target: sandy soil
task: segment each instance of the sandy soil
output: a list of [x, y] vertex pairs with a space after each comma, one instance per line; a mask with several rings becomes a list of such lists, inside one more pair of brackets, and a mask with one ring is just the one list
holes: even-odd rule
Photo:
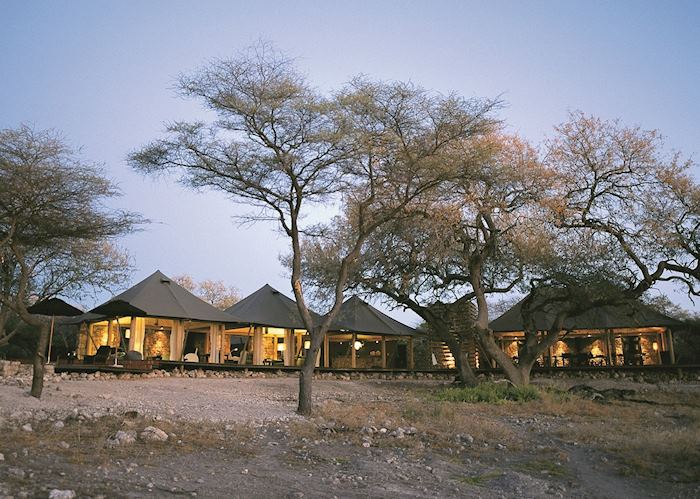
[[[42, 411], [64, 417], [79, 413], [90, 416], [117, 413], [133, 410], [145, 415], [162, 415], [188, 421], [231, 422], [259, 421], [295, 417], [298, 380], [295, 376], [275, 378], [244, 378], [210, 379], [173, 378], [95, 381], [71, 381], [47, 384], [41, 400], [29, 397], [25, 388], [0, 386], [0, 416], [17, 419], [36, 411]], [[401, 400], [409, 391], [412, 384], [423, 386], [438, 386], [440, 382], [396, 382], [366, 381], [362, 383], [339, 381], [317, 380], [314, 385], [314, 397], [316, 401], [334, 401], [345, 402], [354, 401]]]
[[[26, 395], [26, 387], [0, 385], [0, 421], [5, 439], [0, 440], [0, 497], [49, 497], [51, 489], [74, 490], [78, 497], [399, 497], [699, 497], [700, 486], [697, 482], [622, 473], [614, 457], [585, 442], [563, 437], [560, 431], [577, 418], [569, 415], [533, 415], [528, 407], [459, 405], [457, 411], [472, 411], [486, 431], [471, 427], [470, 441], [462, 441], [464, 428], [449, 426], [439, 434], [408, 427], [411, 421], [376, 421], [374, 411], [416, 406], [442, 383], [423, 381], [315, 381], [315, 399], [327, 409], [324, 417], [306, 419], [295, 416], [296, 378], [262, 379], [146, 379], [49, 383], [40, 402]], [[111, 448], [107, 440], [119, 430], [140, 432], [148, 425], [158, 426], [170, 435], [166, 442], [137, 442]], [[698, 392], [699, 384], [643, 385], [605, 380], [600, 387], [634, 389], [642, 396], [661, 391], [666, 395]], [[352, 413], [348, 419], [332, 419], [345, 408]], [[29, 422], [32, 432], [21, 428]], [[399, 429], [408, 435], [395, 436]]]

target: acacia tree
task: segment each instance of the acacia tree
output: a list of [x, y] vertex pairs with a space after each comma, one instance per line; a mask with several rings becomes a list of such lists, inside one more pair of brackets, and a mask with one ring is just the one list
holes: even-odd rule
[[132, 231], [140, 219], [131, 213], [116, 211], [105, 206], [104, 201], [119, 194], [96, 166], [79, 158], [54, 131], [35, 131], [25, 126], [0, 131], [0, 345], [7, 342], [18, 332], [16, 327], [8, 329], [8, 320], [12, 314], [28, 325], [41, 328], [34, 363], [34, 375], [31, 394], [37, 398], [41, 395], [48, 334], [45, 322], [28, 312], [27, 307], [33, 302], [58, 295], [74, 296], [91, 288], [110, 289], [121, 284], [129, 272], [128, 258], [111, 244], [115, 238]]
[[[542, 221], [546, 236], [539, 252], [535, 252], [528, 280], [530, 293], [522, 308], [526, 339], [519, 352], [518, 365], [514, 365], [498, 347], [488, 324], [488, 313], [484, 296], [477, 296], [478, 318], [475, 330], [483, 347], [491, 354], [515, 384], [527, 384], [535, 360], [561, 337], [565, 320], [595, 307], [625, 303], [638, 299], [659, 281], [678, 281], [689, 285], [692, 291], [693, 267], [697, 267], [697, 232], [697, 219], [693, 223], [692, 212], [697, 213], [697, 187], [686, 173], [691, 163], [682, 160], [678, 154], [665, 154], [661, 137], [656, 132], [626, 127], [615, 121], [605, 121], [576, 112], [570, 116], [570, 120], [556, 128], [556, 136], [546, 143], [545, 165], [557, 175], [554, 192], [543, 203], [546, 216]], [[544, 317], [549, 321], [543, 331], [535, 317]], [[676, 198], [668, 194], [669, 186], [674, 186]]]
[[[548, 177], [537, 161], [536, 152], [519, 138], [492, 133], [468, 144], [456, 152], [460, 160], [452, 163], [455, 169], [452, 178], [435, 191], [430, 192], [411, 215], [391, 221], [370, 237], [363, 251], [363, 256], [353, 268], [349, 286], [363, 292], [384, 295], [391, 303], [408, 308], [424, 319], [434, 337], [448, 346], [454, 358], [461, 383], [474, 386], [478, 381], [470, 367], [467, 349], [462, 348], [465, 342], [473, 338], [471, 328], [455, 332], [451, 322], [456, 318], [463, 323], [473, 321], [471, 302], [478, 294], [504, 293], [511, 290], [521, 281], [523, 274], [522, 259], [517, 255], [524, 250], [523, 220], [544, 187]], [[338, 243], [343, 237], [336, 237], [331, 244], [312, 243], [306, 263], [308, 280], [321, 290], [327, 288], [330, 276], [337, 265]], [[352, 222], [337, 223], [339, 233], [352, 232]]]
[[[453, 96], [434, 96], [411, 85], [374, 83], [358, 78], [332, 98], [318, 94], [295, 69], [290, 61], [267, 45], [259, 45], [230, 60], [217, 61], [195, 73], [181, 77], [177, 86], [185, 96], [198, 98], [219, 117], [212, 124], [179, 122], [167, 125], [168, 136], [130, 155], [133, 166], [148, 173], [178, 168], [186, 185], [219, 189], [261, 211], [251, 219], [274, 220], [290, 242], [291, 284], [301, 316], [312, 340], [300, 373], [298, 413], [309, 415], [312, 410], [312, 379], [316, 358], [328, 328], [339, 311], [350, 267], [356, 261], [368, 236], [395, 217], [423, 193], [438, 186], [445, 174], [445, 167], [436, 159], [456, 141], [481, 132], [490, 120], [488, 114], [496, 103], [464, 100]], [[321, 203], [328, 207], [347, 205], [357, 229], [351, 237], [334, 276], [330, 311], [319, 321], [315, 320], [307, 307], [302, 280], [302, 237], [329, 233], [329, 225], [305, 220], [305, 215], [318, 214]]]

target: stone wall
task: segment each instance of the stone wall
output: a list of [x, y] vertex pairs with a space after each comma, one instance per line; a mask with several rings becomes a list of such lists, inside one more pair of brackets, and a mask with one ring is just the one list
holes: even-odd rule
[[170, 330], [147, 330], [145, 334], [144, 343], [144, 358], [160, 356], [164, 359], [169, 359], [170, 353]]

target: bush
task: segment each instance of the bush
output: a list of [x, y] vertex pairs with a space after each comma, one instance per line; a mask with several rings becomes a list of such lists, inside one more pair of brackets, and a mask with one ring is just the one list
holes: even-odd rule
[[507, 383], [482, 383], [474, 387], [446, 388], [435, 393], [438, 400], [454, 402], [487, 403], [502, 403], [506, 401], [524, 402], [536, 400], [540, 400], [540, 393], [535, 387], [531, 386], [518, 387]]

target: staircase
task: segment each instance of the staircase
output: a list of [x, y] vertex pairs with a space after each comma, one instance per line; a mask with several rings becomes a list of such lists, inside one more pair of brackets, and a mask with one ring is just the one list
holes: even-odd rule
[[[431, 341], [431, 350], [436, 360], [437, 364], [435, 367], [444, 368], [455, 368], [455, 360], [449, 348], [444, 342], [436, 341]], [[481, 353], [474, 339], [472, 338], [462, 338], [462, 353], [468, 353], [469, 363], [472, 369], [488, 367], [481, 365], [480, 361]]]
[[450, 350], [447, 345], [443, 342], [435, 341], [431, 341], [431, 350], [435, 358], [437, 363], [436, 367], [445, 368], [455, 368], [455, 360]]

